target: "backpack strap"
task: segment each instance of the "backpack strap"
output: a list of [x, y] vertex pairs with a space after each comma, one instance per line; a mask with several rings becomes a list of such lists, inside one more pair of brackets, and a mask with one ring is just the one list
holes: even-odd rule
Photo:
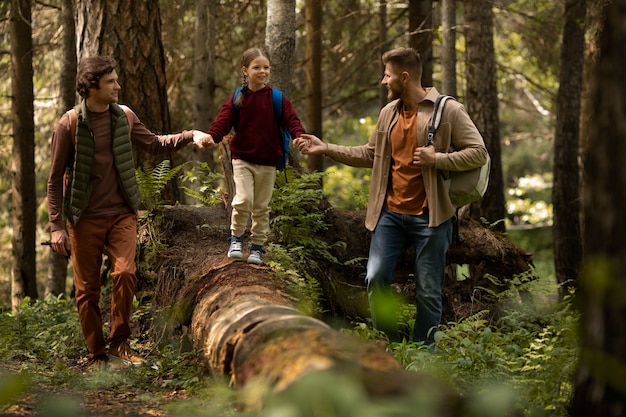
[[[445, 104], [450, 99], [454, 100], [454, 97], [446, 95], [439, 95], [434, 103], [433, 112], [429, 129], [426, 146], [429, 146], [433, 144], [434, 137], [442, 121]], [[457, 244], [459, 241], [459, 208], [457, 207], [452, 224], [452, 244]]]
[[237, 99], [240, 94], [242, 94], [242, 87], [238, 87], [233, 94], [232, 99], [232, 103], [235, 108], [237, 115], [239, 112], [240, 108], [241, 107], [236, 104]]
[[132, 111], [128, 106], [124, 105], [119, 105], [122, 109], [126, 115], [128, 122], [129, 129], [129, 133], [131, 133], [133, 128], [133, 120], [134, 122], [133, 113]]
[[71, 109], [66, 112], [68, 116], [70, 123], [70, 132], [72, 140], [72, 141], [75, 145], [76, 140], [77, 118], [77, 113], [75, 109]]
[[237, 98], [238, 100], [239, 95], [243, 94], [243, 89], [242, 87], [238, 87], [233, 94], [232, 99], [232, 103], [235, 109], [235, 116], [233, 124], [233, 127], [236, 133], [237, 130], [239, 116], [240, 106], [236, 104]]
[[283, 94], [280, 90], [272, 88], [272, 95], [274, 114], [279, 132], [279, 136], [280, 146], [283, 151], [283, 157], [277, 166], [280, 170], [284, 170], [285, 178], [285, 182], [288, 182], [287, 172], [285, 169], [288, 158], [290, 139], [289, 135], [283, 122]]
[[276, 122], [279, 132], [279, 139], [281, 148], [285, 152], [283, 140], [284, 140], [284, 134], [283, 130], [286, 129], [283, 123], [283, 94], [280, 90], [272, 88], [272, 97], [274, 114]]
[[[73, 144], [77, 143], [76, 142], [77, 117], [77, 112], [75, 108], [74, 108], [67, 111], [66, 113], [68, 116], [70, 123], [70, 132]], [[119, 105], [124, 111], [128, 120], [129, 132], [132, 132], [133, 124], [133, 114], [129, 107], [123, 105]]]
[[283, 96], [282, 91], [272, 88], [272, 95], [274, 114], [279, 129], [282, 125], [283, 108]]
[[441, 123], [441, 122], [446, 101], [450, 99], [454, 100], [453, 96], [443, 95], [439, 95], [436, 100], [433, 107], [433, 112], [430, 125], [427, 139], [426, 146], [429, 146], [433, 144], [434, 137]]

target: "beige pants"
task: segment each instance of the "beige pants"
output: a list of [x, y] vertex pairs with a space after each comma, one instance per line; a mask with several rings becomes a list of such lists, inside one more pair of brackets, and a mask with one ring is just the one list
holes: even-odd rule
[[251, 229], [251, 244], [263, 246], [267, 240], [270, 232], [269, 216], [270, 212], [269, 204], [272, 196], [276, 177], [276, 168], [272, 166], [257, 165], [238, 159], [233, 159], [233, 170], [235, 185], [235, 195], [232, 202], [231, 231], [232, 235], [239, 237], [244, 234], [250, 215], [252, 220]]

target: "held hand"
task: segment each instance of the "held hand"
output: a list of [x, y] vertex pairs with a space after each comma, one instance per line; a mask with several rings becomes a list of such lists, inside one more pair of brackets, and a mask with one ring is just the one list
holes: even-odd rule
[[201, 149], [209, 148], [214, 147], [215, 143], [211, 135], [208, 134], [199, 130], [193, 130], [193, 140], [196, 145]]
[[322, 142], [319, 138], [314, 135], [308, 134], [302, 134], [302, 136], [294, 140], [294, 143], [298, 148], [302, 154], [309, 155], [317, 155], [326, 153], [329, 144]]
[[64, 256], [69, 257], [70, 255], [70, 243], [68, 233], [64, 230], [58, 230], [51, 233], [51, 246], [54, 251]]
[[428, 146], [426, 147], [417, 147], [414, 152], [413, 157], [413, 164], [429, 167], [435, 167], [435, 150], [433, 146]]

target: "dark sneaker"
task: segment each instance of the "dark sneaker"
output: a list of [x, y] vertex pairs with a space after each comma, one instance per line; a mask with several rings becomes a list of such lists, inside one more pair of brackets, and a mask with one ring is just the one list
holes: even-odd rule
[[127, 341], [118, 346], [109, 348], [108, 355], [111, 360], [115, 360], [122, 361], [126, 365], [131, 365], [135, 366], [142, 365], [145, 361], [145, 359], [135, 353], [131, 348]]
[[231, 241], [227, 256], [231, 259], [235, 259], [238, 260], [243, 258], [243, 252], [242, 247], [243, 245], [241, 237], [231, 236], [230, 241]]
[[259, 265], [263, 264], [263, 262], [262, 257], [264, 252], [261, 246], [259, 245], [252, 245], [251, 248], [249, 256], [247, 259], [247, 263]]

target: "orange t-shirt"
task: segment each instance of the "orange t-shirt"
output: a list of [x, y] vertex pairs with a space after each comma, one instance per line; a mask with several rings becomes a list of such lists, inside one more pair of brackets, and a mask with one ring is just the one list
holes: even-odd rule
[[391, 150], [391, 174], [387, 189], [385, 207], [389, 210], [396, 213], [415, 215], [421, 214], [427, 205], [426, 196], [421, 167], [412, 163], [414, 150], [418, 145], [417, 126], [418, 122], [417, 110], [410, 112], [401, 112], [397, 123], [392, 129], [390, 136]]

